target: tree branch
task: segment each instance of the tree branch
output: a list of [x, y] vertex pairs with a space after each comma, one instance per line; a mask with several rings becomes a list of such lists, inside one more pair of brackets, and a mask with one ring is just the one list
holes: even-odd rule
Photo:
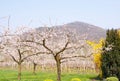
[[86, 46], [83, 45], [79, 47], [74, 46], [68, 47], [67, 46], [66, 50], [74, 48], [77, 49], [81, 49]]
[[66, 57], [62, 57], [61, 60], [72, 58], [80, 57], [83, 58], [87, 58], [92, 56], [93, 54], [92, 52], [90, 55], [86, 56], [78, 56]]
[[66, 50], [67, 47], [69, 43], [69, 40], [65, 45], [60, 51], [55, 54], [58, 55], [65, 50]]
[[24, 44], [24, 46], [33, 48], [34, 49], [40, 50], [39, 49], [39, 48], [32, 45]]
[[40, 45], [44, 45], [42, 43], [36, 42], [32, 40], [27, 40], [23, 41], [20, 42], [27, 42], [34, 43]]
[[25, 57], [21, 60], [22, 62], [26, 59], [32, 56], [42, 54], [52, 54], [48, 52], [37, 52], [37, 53], [29, 55]]
[[15, 62], [18, 63], [19, 63], [15, 58], [15, 57], [10, 54], [10, 55]]
[[44, 38], [43, 42], [43, 46], [54, 55], [54, 53], [50, 48], [46, 46], [46, 40]]
[[66, 60], [64, 61], [59, 62], [62, 63], [72, 61], [76, 61], [74, 60], [68, 60], [70, 61]]
[[21, 54], [20, 49], [17, 49], [19, 57], [19, 61], [20, 61], [22, 57]]
[[23, 54], [23, 53], [31, 51], [32, 52], [31, 50], [26, 50], [20, 53]]

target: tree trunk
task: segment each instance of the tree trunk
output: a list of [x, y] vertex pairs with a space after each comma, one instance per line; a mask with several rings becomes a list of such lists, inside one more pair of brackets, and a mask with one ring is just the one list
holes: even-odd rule
[[35, 63], [33, 63], [33, 74], [36, 74], [36, 68], [37, 64]]
[[60, 61], [56, 61], [57, 67], [57, 81], [61, 81], [61, 66]]
[[21, 63], [18, 63], [18, 80], [21, 80]]

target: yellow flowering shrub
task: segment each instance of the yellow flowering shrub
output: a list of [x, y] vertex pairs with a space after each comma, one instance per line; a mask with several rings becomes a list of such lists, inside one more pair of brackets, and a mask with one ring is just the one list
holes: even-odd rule
[[45, 79], [47, 80], [43, 80], [46, 81], [54, 81], [51, 79]]
[[82, 81], [78, 78], [72, 78], [71, 81]]
[[99, 69], [101, 65], [101, 60], [100, 62], [101, 57], [101, 53], [95, 53], [94, 55], [93, 53], [94, 62]]
[[102, 39], [97, 43], [91, 41], [87, 41], [87, 45], [88, 43], [92, 48], [94, 52], [93, 55], [93, 59], [95, 64], [98, 69], [100, 69], [101, 63], [101, 54], [102, 50], [101, 52], [102, 46], [102, 42], [103, 44], [104, 39]]

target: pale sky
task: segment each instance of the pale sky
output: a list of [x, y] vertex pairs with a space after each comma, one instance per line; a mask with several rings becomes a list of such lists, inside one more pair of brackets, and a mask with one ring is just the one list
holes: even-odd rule
[[[111, 28], [120, 28], [120, 0], [0, 0], [0, 25], [2, 25], [7, 26], [8, 16], [10, 16], [10, 27], [14, 28], [13, 29], [19, 26], [24, 26], [37, 27], [45, 25], [58, 25], [76, 21], [80, 21], [95, 25], [106, 29]], [[6, 18], [3, 18], [4, 17]]]

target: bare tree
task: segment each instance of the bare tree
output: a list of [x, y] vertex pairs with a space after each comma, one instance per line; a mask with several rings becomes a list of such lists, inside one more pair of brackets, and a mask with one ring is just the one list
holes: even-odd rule
[[21, 33], [17, 33], [13, 34], [9, 33], [6, 34], [6, 32], [3, 38], [4, 43], [3, 41], [4, 45], [4, 52], [7, 54], [12, 58], [15, 63], [17, 63], [18, 67], [18, 80], [22, 79], [21, 78], [21, 66], [24, 61], [28, 58], [35, 55], [44, 53], [45, 52], [41, 52], [33, 53], [34, 50], [31, 49], [34, 49], [30, 46], [31, 45], [25, 42], [21, 42], [24, 40], [24, 36], [23, 36], [25, 32], [21, 31]]
[[37, 55], [27, 58], [27, 61], [31, 62], [33, 65], [33, 73], [35, 76], [36, 72], [36, 69], [39, 64], [39, 62], [43, 59], [39, 58], [42, 56], [38, 55]]
[[[72, 49], [73, 53], [76, 49], [82, 49], [80, 48], [84, 47], [84, 45], [83, 41], [85, 42], [82, 38], [82, 40], [79, 41], [81, 42], [77, 41], [80, 43], [76, 43], [73, 39], [72, 34], [68, 32], [62, 32], [65, 30], [61, 31], [63, 30], [57, 31], [53, 29], [55, 28], [46, 28], [46, 30], [41, 32], [35, 31], [35, 32], [34, 34], [36, 33], [36, 37], [35, 35], [33, 36], [34, 38], [33, 37], [34, 40], [25, 40], [28, 42], [32, 42], [38, 45], [38, 46], [42, 46], [47, 50], [45, 51], [49, 51], [53, 56], [56, 63], [57, 71], [57, 81], [61, 81], [61, 63], [62, 63], [64, 59], [79, 57], [87, 58], [88, 57], [92, 55], [86, 56], [82, 55], [78, 56], [77, 54], [77, 56], [75, 55], [71, 56], [67, 55], [69, 56], [64, 56], [65, 53], [64, 52], [68, 50], [69, 51], [68, 49]], [[35, 40], [36, 38], [38, 40]]]
[[[1, 53], [4, 47], [3, 48], [2, 41], [2, 37], [0, 32], [0, 55], [1, 57]], [[3, 60], [0, 60], [0, 62], [3, 62]]]

